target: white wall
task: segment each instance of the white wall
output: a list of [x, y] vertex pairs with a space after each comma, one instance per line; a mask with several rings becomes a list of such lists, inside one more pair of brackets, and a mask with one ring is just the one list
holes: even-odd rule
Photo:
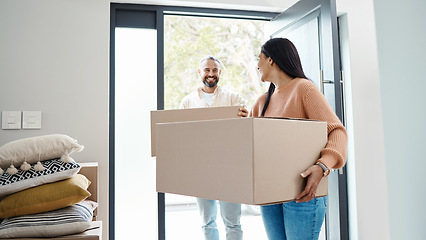
[[423, 151], [425, 143], [426, 127], [422, 121], [426, 116], [425, 106], [426, 72], [426, 33], [424, 29], [426, 2], [417, 0], [404, 1], [372, 0], [355, 1], [345, 0], [338, 0], [338, 12], [345, 15], [348, 30], [353, 112], [356, 185], [356, 200], [358, 219], [358, 239], [426, 239], [426, 229], [423, 225], [426, 208], [422, 207], [426, 194], [425, 182], [422, 172], [426, 165], [426, 159]]
[[66, 134], [78, 140], [86, 148], [81, 152], [70, 155], [78, 162], [99, 162], [100, 179], [99, 212], [99, 219], [103, 220], [104, 226], [104, 237], [107, 233], [108, 205], [108, 156], [109, 56], [109, 1], [95, 0], [0, 0], [0, 111], [15, 110], [19, 111], [28, 110], [42, 111], [42, 130], [0, 130], [0, 146], [9, 141], [32, 136], [57, 133]]
[[426, 229], [425, 224], [426, 208], [424, 204], [426, 197], [425, 177], [426, 161], [425, 149], [426, 145], [426, 126], [424, 121], [426, 117], [426, 36], [425, 25], [426, 0], [410, 0], [401, 2], [396, 0], [374, 0], [377, 31], [377, 39], [382, 106], [388, 190], [391, 239], [426, 239]]
[[[382, 120], [382, 111], [380, 95], [380, 82], [378, 68], [377, 48], [373, 0], [360, 0], [356, 1], [346, 0], [337, 0], [337, 12], [345, 17], [347, 32], [347, 45], [349, 53], [350, 87], [352, 91], [347, 94], [352, 96], [351, 102], [352, 118], [351, 130], [354, 138], [353, 146], [355, 162], [351, 163], [356, 174], [354, 178], [356, 189], [349, 189], [351, 196], [355, 195], [356, 202], [350, 201], [351, 207], [356, 206], [358, 234], [358, 239], [384, 240], [389, 239], [388, 208], [386, 173]], [[351, 193], [356, 190], [356, 194]]]

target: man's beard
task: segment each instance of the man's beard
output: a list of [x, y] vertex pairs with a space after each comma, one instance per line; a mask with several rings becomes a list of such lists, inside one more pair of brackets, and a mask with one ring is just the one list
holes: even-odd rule
[[205, 77], [203, 81], [203, 82], [206, 86], [210, 88], [214, 87], [218, 84], [219, 80], [217, 77], [213, 77], [215, 81], [213, 83], [209, 83], [207, 79], [211, 77]]

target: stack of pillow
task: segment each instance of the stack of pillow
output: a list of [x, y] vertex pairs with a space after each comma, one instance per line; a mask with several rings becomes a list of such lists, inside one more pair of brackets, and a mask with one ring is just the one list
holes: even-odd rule
[[53, 237], [83, 232], [89, 227], [93, 216], [93, 211], [97, 207], [97, 203], [85, 199], [91, 195], [87, 190], [90, 182], [85, 176], [77, 173], [81, 167], [68, 155], [83, 150], [83, 146], [78, 144], [76, 140], [66, 135], [54, 134], [22, 139], [8, 143], [0, 147], [0, 220], [0, 238], [35, 237]]

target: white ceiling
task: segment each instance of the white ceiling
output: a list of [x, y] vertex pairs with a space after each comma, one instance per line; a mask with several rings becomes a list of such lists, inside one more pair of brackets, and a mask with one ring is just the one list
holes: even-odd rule
[[146, 4], [159, 5], [176, 6], [199, 7], [211, 8], [232, 9], [255, 11], [278, 12], [282, 12], [291, 6], [299, 0], [188, 0], [184, 1], [178, 0], [111, 0], [111, 2], [124, 3], [133, 3]]

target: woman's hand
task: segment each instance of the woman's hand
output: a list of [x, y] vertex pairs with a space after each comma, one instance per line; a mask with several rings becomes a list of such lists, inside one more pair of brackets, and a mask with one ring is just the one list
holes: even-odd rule
[[306, 202], [312, 200], [315, 196], [317, 188], [321, 180], [324, 175], [324, 171], [321, 167], [317, 165], [312, 165], [314, 166], [309, 167], [306, 171], [300, 174], [302, 178], [307, 178], [307, 183], [305, 188], [303, 192], [299, 194], [296, 198], [296, 202]]
[[247, 117], [248, 115], [248, 110], [243, 106], [241, 106], [240, 109], [239, 116], [243, 117]]

